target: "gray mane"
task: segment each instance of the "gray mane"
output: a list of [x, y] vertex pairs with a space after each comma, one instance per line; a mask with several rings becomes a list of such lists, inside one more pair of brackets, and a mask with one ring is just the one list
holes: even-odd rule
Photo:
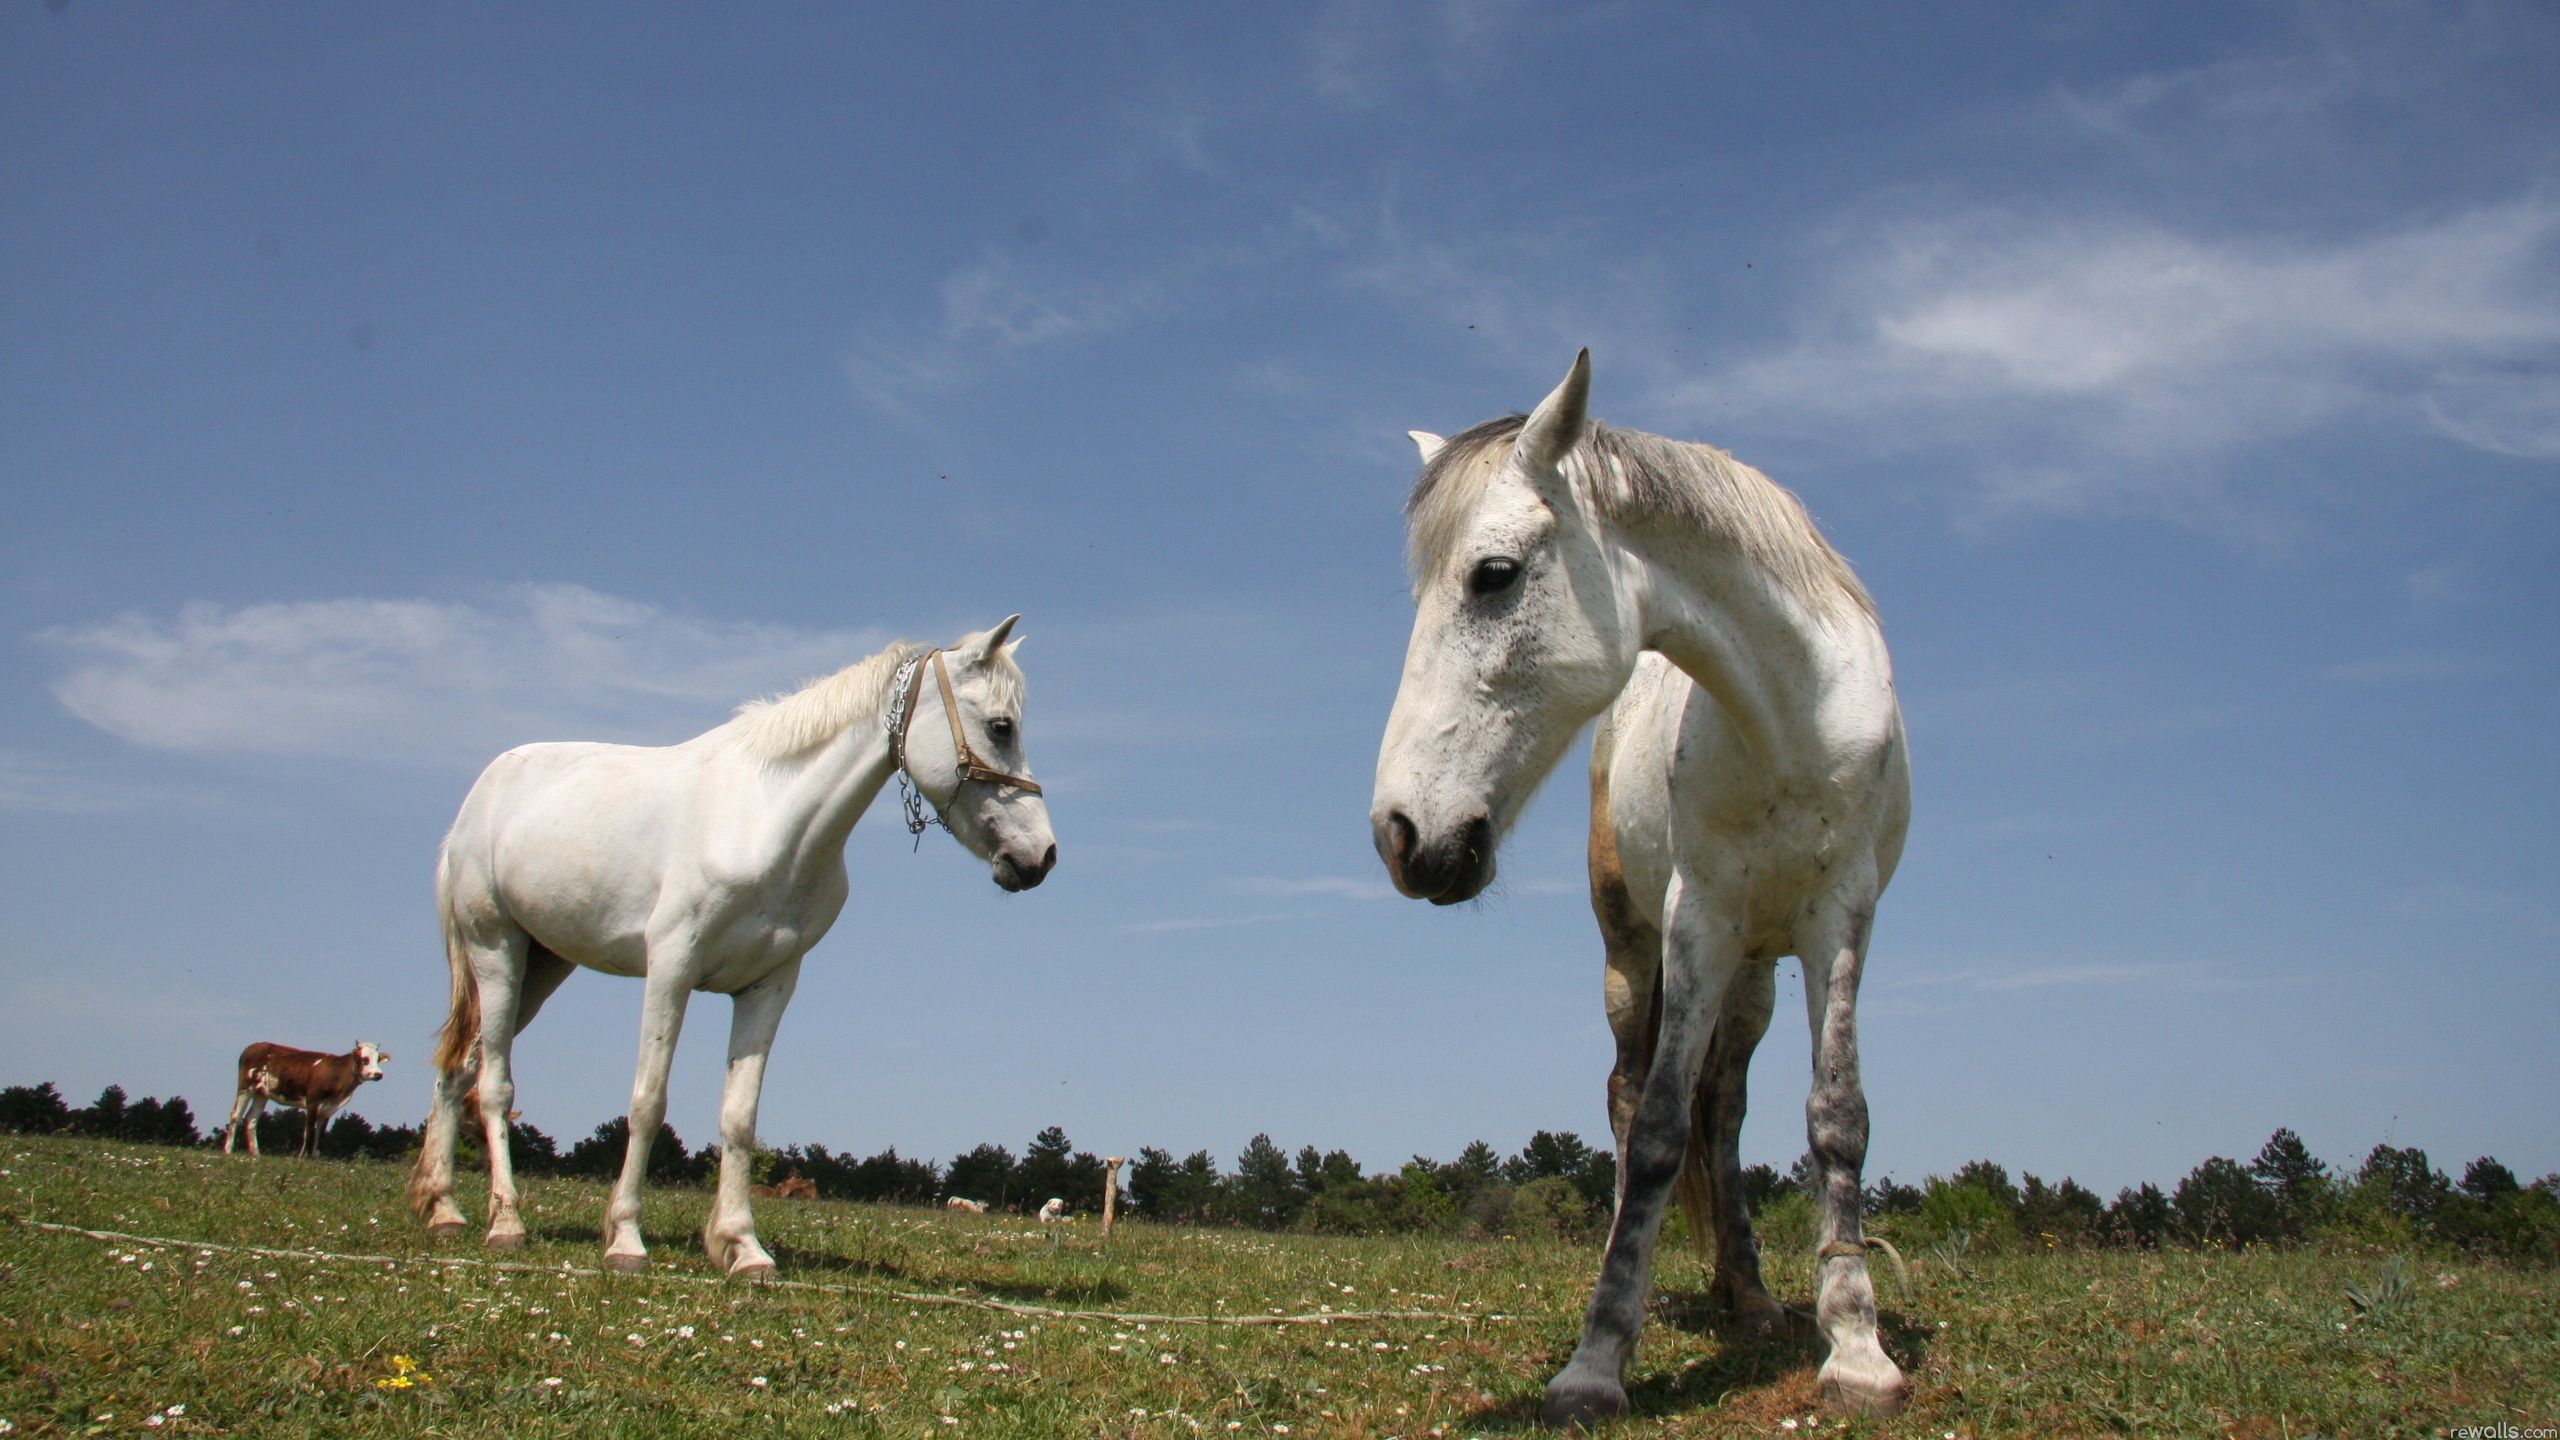
[[[1724, 540], [1816, 614], [1839, 614], [1845, 608], [1875, 619], [1874, 603], [1846, 561], [1824, 539], [1795, 495], [1719, 448], [1591, 422], [1561, 467], [1567, 479], [1609, 520], [1666, 522]], [[1519, 438], [1528, 417], [1516, 413], [1478, 424], [1449, 438], [1423, 469], [1406, 503], [1409, 563], [1418, 584], [1447, 565], [1467, 516]]]

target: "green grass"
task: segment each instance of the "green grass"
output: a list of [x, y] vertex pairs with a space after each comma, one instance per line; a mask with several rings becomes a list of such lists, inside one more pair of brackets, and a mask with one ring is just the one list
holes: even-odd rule
[[[685, 1189], [652, 1194], [648, 1232], [658, 1262], [644, 1278], [595, 1276], [603, 1190], [577, 1181], [538, 1180], [526, 1192], [533, 1246], [501, 1269], [474, 1243], [434, 1243], [404, 1213], [400, 1167], [302, 1163], [50, 1138], [0, 1139], [0, 1413], [19, 1434], [875, 1436], [1481, 1435], [1530, 1429], [1542, 1384], [1572, 1347], [1596, 1254], [1579, 1243], [1301, 1237], [1125, 1224], [1102, 1254], [1088, 1220], [1054, 1240], [1027, 1220], [817, 1202], [762, 1201], [759, 1230], [794, 1285], [751, 1286], [714, 1277], [694, 1240], [708, 1196]], [[2560, 1424], [2560, 1285], [2549, 1272], [2441, 1260], [2416, 1265], [2414, 1295], [2378, 1319], [2359, 1318], [2343, 1290], [2378, 1273], [2381, 1257], [2287, 1252], [1917, 1258], [1908, 1284], [1878, 1267], [1890, 1349], [1919, 1385], [1904, 1418], [1806, 1429], [1821, 1345], [1809, 1332], [1765, 1340], [1722, 1333], [1695, 1304], [1699, 1271], [1674, 1257], [1629, 1385], [1639, 1412], [1609, 1435], [2144, 1436], [2436, 1435], [2457, 1424]], [[1277, 1325], [1166, 1323], [1138, 1316], [1322, 1316], [1425, 1310], [1442, 1317]], [[1772, 1245], [1770, 1270], [1782, 1300], [1806, 1306], [1811, 1264]], [[170, 1246], [108, 1241], [26, 1225], [32, 1220], [197, 1242]], [[389, 1257], [361, 1260], [251, 1254], [241, 1246]], [[1077, 1314], [1031, 1315], [953, 1302], [994, 1302]]]

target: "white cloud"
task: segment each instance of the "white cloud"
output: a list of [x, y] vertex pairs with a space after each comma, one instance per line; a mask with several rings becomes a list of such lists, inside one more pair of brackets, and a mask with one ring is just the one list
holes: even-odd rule
[[511, 745], [539, 739], [592, 738], [668, 744], [716, 723], [739, 701], [833, 670], [878, 648], [887, 638], [854, 631], [810, 633], [779, 626], [706, 620], [571, 585], [523, 585], [472, 603], [349, 598], [229, 607], [197, 601], [168, 619], [132, 613], [97, 625], [52, 630], [39, 637], [70, 658], [52, 692], [69, 711], [110, 734], [144, 748], [192, 753], [310, 754], [411, 763], [478, 759]]
[[2057, 459], [2012, 470], [1998, 498], [2015, 507], [2057, 508], [2104, 501], [2110, 491], [2186, 481], [2180, 467], [2253, 442], [2283, 439], [2349, 416], [2424, 412], [2450, 437], [2504, 453], [2539, 454], [2560, 429], [2560, 408], [2539, 376], [2509, 373], [2519, 359], [2560, 350], [2560, 205], [2533, 199], [2323, 242], [2296, 238], [2199, 236], [2144, 222], [2058, 223], [1991, 215], [1906, 229], [1839, 279], [1825, 322], [1791, 350], [1686, 386], [1692, 402], [1736, 405], [1772, 424], [1896, 433], [1907, 445], [2020, 434]]
[[2426, 414], [2444, 433], [2466, 444], [2494, 453], [2535, 460], [2560, 459], [2560, 372], [2448, 375], [2439, 381], [2423, 402]]

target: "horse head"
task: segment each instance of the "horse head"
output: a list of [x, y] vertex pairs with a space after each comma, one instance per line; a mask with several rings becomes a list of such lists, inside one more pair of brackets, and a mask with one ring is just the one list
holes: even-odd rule
[[1569, 463], [1588, 426], [1589, 361], [1584, 351], [1561, 383], [1528, 417], [1487, 422], [1450, 439], [1413, 431], [1425, 467], [1407, 507], [1417, 612], [1401, 679], [1379, 754], [1371, 816], [1375, 844], [1397, 888], [1407, 895], [1447, 905], [1475, 897], [1494, 879], [1496, 846], [1578, 730], [1623, 689], [1641, 648], [1636, 615], [1587, 486], [1574, 484]]
[[956, 839], [973, 854], [989, 862], [995, 883], [1009, 892], [1038, 886], [1056, 862], [1056, 846], [1041, 789], [1029, 776], [1020, 729], [1025, 680], [1015, 658], [1021, 639], [1007, 640], [1020, 617], [1016, 615], [919, 659], [902, 743], [905, 770]]

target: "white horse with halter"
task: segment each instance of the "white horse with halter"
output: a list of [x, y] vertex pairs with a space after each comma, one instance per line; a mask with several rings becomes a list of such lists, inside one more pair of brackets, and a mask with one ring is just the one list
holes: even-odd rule
[[1041, 787], [1028, 776], [1019, 738], [1023, 684], [1006, 621], [937, 651], [900, 643], [786, 697], [744, 706], [728, 724], [664, 749], [582, 743], [523, 746], [496, 759], [467, 796], [438, 861], [438, 894], [451, 971], [451, 1009], [436, 1057], [437, 1092], [409, 1193], [413, 1208], [438, 1234], [460, 1234], [465, 1220], [453, 1201], [453, 1151], [464, 1089], [476, 1082], [491, 1168], [490, 1246], [520, 1247], [525, 1240], [504, 1120], [512, 1105], [511, 1044], [573, 967], [643, 978], [645, 989], [626, 1158], [605, 1217], [605, 1263], [618, 1270], [644, 1267], [640, 1189], [664, 1112], [668, 1070], [690, 996], [708, 990], [733, 999], [728, 1075], [720, 1112], [722, 1171], [703, 1241], [714, 1262], [731, 1274], [769, 1275], [774, 1263], [755, 1237], [748, 1196], [757, 1109], [768, 1052], [807, 951], [829, 932], [849, 893], [843, 850], [852, 827], [894, 773], [1008, 892], [1037, 886], [1057, 861]]

